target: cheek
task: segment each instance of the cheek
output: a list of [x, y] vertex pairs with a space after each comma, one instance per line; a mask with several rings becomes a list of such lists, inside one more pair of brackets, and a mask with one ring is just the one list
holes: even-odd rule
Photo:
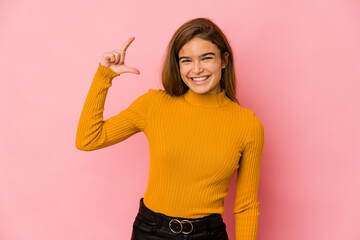
[[180, 66], [180, 74], [182, 77], [186, 77], [189, 71], [189, 67], [187, 66]]
[[207, 70], [214, 74], [221, 74], [222, 68], [221, 69], [221, 64], [217, 63], [213, 63], [215, 64], [209, 64], [207, 68]]

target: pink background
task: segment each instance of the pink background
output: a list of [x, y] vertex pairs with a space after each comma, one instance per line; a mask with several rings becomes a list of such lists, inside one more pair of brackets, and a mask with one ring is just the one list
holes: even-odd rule
[[[1, 84], [0, 105], [1, 109], [0, 168], [0, 240], [65, 240], [129, 239], [140, 199], [146, 188], [149, 163], [147, 139], [143, 133], [136, 134], [122, 143], [93, 152], [83, 152], [75, 148], [76, 129], [83, 104], [99, 62], [104, 52], [120, 48], [125, 40], [132, 36], [137, 37], [128, 50], [126, 63], [141, 70], [140, 76], [129, 74], [115, 78], [107, 98], [104, 115], [105, 119], [118, 113], [149, 88], [162, 88], [160, 80], [160, 63], [171, 35], [183, 22], [196, 17], [209, 17], [223, 29], [233, 47], [239, 84], [238, 97], [242, 106], [253, 110], [265, 127], [265, 144], [262, 161], [259, 193], [260, 211], [258, 240], [343, 240], [360, 240], [359, 220], [360, 212], [360, 128], [359, 98], [360, 83], [360, 2], [355, 0], [243, 1], [166, 1], [40, 1], [8, 1], [0, 2], [0, 74]], [[224, 219], [227, 224], [230, 239], [234, 240], [234, 220], [232, 211], [235, 192], [234, 176], [225, 205]]]

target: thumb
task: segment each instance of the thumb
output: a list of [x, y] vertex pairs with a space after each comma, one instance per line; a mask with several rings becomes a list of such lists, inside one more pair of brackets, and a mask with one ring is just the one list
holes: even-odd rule
[[126, 68], [124, 72], [129, 73], [131, 73], [138, 74], [139, 76], [140, 72], [138, 69], [131, 67], [126, 66]]

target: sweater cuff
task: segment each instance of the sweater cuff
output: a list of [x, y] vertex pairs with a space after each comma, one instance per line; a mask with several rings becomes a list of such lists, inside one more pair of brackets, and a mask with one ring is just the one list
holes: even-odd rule
[[238, 240], [257, 240], [258, 222], [259, 214], [258, 210], [254, 209], [249, 211], [245, 211], [241, 213], [235, 214], [235, 232], [236, 236], [235, 239]]
[[98, 68], [97, 73], [103, 77], [104, 78], [112, 80], [114, 78], [120, 75], [121, 74], [118, 74], [111, 69], [102, 65], [101, 64], [100, 62]]

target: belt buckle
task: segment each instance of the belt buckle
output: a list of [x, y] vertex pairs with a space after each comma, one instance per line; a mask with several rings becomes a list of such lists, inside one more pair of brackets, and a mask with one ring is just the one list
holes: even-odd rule
[[191, 227], [191, 230], [187, 232], [183, 231], [181, 232], [184, 234], [190, 234], [193, 230], [193, 225], [191, 221], [185, 219], [180, 222], [181, 223], [186, 222], [190, 223]]
[[[190, 234], [193, 230], [193, 223], [192, 225], [191, 221], [185, 219], [180, 221], [177, 219], [172, 219], [169, 223], [169, 227], [172, 232], [176, 234], [178, 234], [182, 232], [184, 234]], [[176, 231], [172, 229], [171, 224], [173, 222], [177, 222], [179, 223], [181, 227], [179, 231]], [[186, 222], [190, 223], [191, 227], [191, 230], [187, 232], [183, 231], [183, 224], [181, 223], [185, 223]]]

